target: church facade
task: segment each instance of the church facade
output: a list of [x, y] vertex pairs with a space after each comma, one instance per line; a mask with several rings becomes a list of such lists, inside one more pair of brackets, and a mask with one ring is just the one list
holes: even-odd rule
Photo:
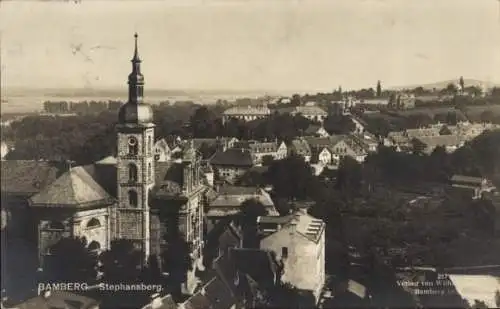
[[192, 265], [187, 276], [185, 288], [187, 293], [194, 289], [196, 281], [194, 274], [197, 269], [202, 269], [203, 225], [203, 198], [206, 188], [201, 168], [201, 157], [193, 147], [186, 147], [181, 160], [156, 163], [154, 154], [155, 132], [152, 107], [144, 102], [144, 77], [141, 72], [141, 62], [138, 51], [136, 33], [134, 55], [132, 61], [132, 71], [128, 77], [128, 101], [120, 108], [116, 127], [117, 145], [116, 161], [98, 162], [84, 166], [73, 166], [67, 163], [47, 161], [29, 161], [7, 160], [2, 162], [1, 168], [2, 212], [7, 213], [7, 221], [3, 228], [21, 241], [31, 244], [37, 253], [42, 268], [45, 259], [51, 255], [50, 248], [63, 237], [85, 237], [89, 248], [97, 252], [109, 249], [113, 240], [124, 239], [132, 241], [143, 254], [145, 263], [169, 249], [169, 240], [180, 239], [186, 243]]

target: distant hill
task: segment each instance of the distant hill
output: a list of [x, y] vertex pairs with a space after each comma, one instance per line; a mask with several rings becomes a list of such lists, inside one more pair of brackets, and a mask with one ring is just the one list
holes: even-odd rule
[[[388, 88], [392, 90], [413, 89], [418, 87], [422, 87], [425, 89], [431, 90], [435, 88], [440, 89], [446, 88], [448, 84], [453, 83], [458, 83], [458, 78], [453, 80], [449, 80], [432, 83], [424, 84], [419, 84], [402, 86], [392, 87]], [[483, 81], [472, 79], [464, 79], [464, 83], [465, 87], [472, 86], [477, 86], [481, 87], [483, 84], [487, 88], [500, 87], [500, 84], [498, 83]]]
[[[105, 97], [127, 97], [127, 90], [125, 86], [123, 89], [98, 89], [86, 88], [64, 89], [45, 89], [23, 88], [13, 88], [3, 89], [4, 92], [2, 96], [11, 97], [35, 96], [46, 97], [59, 97], [63, 98], [72, 97], [86, 97], [90, 98], [94, 97], [98, 98]], [[146, 95], [153, 97], [198, 96], [258, 96], [266, 94], [266, 91], [222, 90], [206, 90], [158, 89], [147, 89]]]

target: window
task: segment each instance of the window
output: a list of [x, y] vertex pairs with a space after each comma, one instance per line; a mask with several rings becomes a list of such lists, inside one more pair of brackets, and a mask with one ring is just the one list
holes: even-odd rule
[[137, 155], [138, 153], [138, 143], [136, 138], [132, 136], [128, 138], [128, 154], [131, 155]]
[[92, 241], [88, 246], [88, 250], [92, 252], [97, 253], [100, 249], [101, 248], [100, 244], [96, 241]]
[[89, 220], [86, 226], [88, 228], [96, 228], [101, 226], [100, 221], [98, 219], [94, 218], [93, 218]]
[[64, 230], [65, 228], [63, 223], [56, 221], [52, 221], [48, 223], [47, 228], [53, 230]]
[[286, 247], [282, 247], [282, 259], [286, 259], [288, 256], [288, 248]]
[[131, 189], [128, 193], [129, 205], [133, 207], [137, 207], [138, 205], [138, 195], [136, 191], [132, 190]]
[[128, 165], [129, 175], [129, 182], [137, 182], [137, 174], [138, 176], [137, 166], [135, 164], [131, 163]]
[[147, 170], [148, 174], [148, 180], [151, 181], [152, 177], [152, 167], [151, 163], [148, 163], [148, 172]]

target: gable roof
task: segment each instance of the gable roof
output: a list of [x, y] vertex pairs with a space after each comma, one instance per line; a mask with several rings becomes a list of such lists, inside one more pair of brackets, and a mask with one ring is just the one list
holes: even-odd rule
[[433, 136], [419, 137], [415, 139], [429, 147], [446, 146], [444, 147], [451, 146], [458, 146], [463, 142], [461, 138], [459, 136], [453, 135], [441, 135], [437, 136]]
[[276, 278], [279, 274], [279, 266], [273, 255], [270, 251], [260, 249], [240, 248], [229, 250], [229, 256], [233, 262], [236, 268], [239, 272], [247, 275], [250, 277], [262, 287], [269, 287], [275, 285]]
[[114, 200], [91, 176], [82, 166], [72, 168], [41, 191], [33, 196], [29, 199], [31, 206], [50, 207], [81, 207], [112, 204]]
[[246, 115], [263, 115], [261, 116], [269, 115], [271, 114], [271, 110], [266, 106], [237, 106], [228, 109], [223, 112], [224, 115], [230, 116], [235, 115], [233, 116]]
[[41, 191], [44, 188], [55, 180], [67, 167], [61, 162], [27, 160], [8, 160], [0, 162], [1, 172], [1, 189], [2, 193], [16, 194], [30, 196]]
[[207, 284], [203, 288], [205, 291], [205, 297], [209, 300], [211, 304], [213, 309], [229, 309], [232, 305], [236, 303], [236, 299], [233, 293], [225, 283], [220, 277], [215, 277]]
[[261, 203], [267, 210], [270, 215], [276, 215], [278, 214], [274, 207], [274, 204], [269, 194], [264, 190], [260, 188], [252, 187], [226, 186], [222, 186], [217, 197], [210, 203], [208, 213], [207, 211], [207, 216], [225, 216], [239, 213], [240, 207], [245, 201], [253, 199]]
[[297, 106], [294, 111], [295, 113], [304, 114], [302, 115], [326, 116], [327, 114], [327, 112], [317, 106]]
[[217, 151], [214, 155], [210, 160], [210, 164], [214, 165], [227, 166], [249, 167], [253, 166], [252, 156], [248, 150], [231, 148], [224, 151]]
[[292, 140], [292, 147], [298, 154], [307, 155], [311, 155], [311, 149], [307, 141], [303, 138], [298, 138], [300, 139], [296, 139]]

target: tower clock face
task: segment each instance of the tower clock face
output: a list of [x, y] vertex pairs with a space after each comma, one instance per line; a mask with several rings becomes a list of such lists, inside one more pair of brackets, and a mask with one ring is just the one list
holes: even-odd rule
[[132, 146], [136, 145], [137, 143], [137, 139], [134, 137], [129, 137], [128, 140], [128, 144]]

